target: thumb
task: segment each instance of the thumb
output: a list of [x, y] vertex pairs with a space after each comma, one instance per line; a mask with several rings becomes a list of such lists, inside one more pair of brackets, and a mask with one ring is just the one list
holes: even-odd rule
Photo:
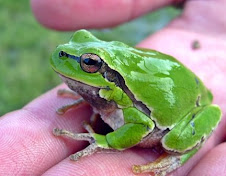
[[167, 0], [161, 1], [139, 0], [140, 1], [132, 0], [95, 0], [66, 0], [68, 1], [60, 0], [57, 1], [53, 0], [31, 0], [31, 6], [34, 14], [38, 21], [43, 25], [49, 28], [60, 30], [74, 30], [82, 28], [101, 28], [114, 26], [128, 21], [146, 13], [167, 5], [173, 4], [173, 2], [179, 2], [183, 0]]

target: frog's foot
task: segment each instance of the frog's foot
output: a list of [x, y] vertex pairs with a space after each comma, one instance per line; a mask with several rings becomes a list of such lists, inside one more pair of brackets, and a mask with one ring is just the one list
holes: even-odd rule
[[145, 165], [134, 165], [132, 169], [134, 173], [138, 174], [139, 173], [143, 173], [148, 172], [152, 173], [156, 176], [164, 176], [174, 170], [181, 166], [181, 157], [179, 156], [170, 155], [166, 153], [163, 153], [158, 159], [153, 162], [151, 162]]
[[77, 108], [83, 104], [85, 104], [85, 102], [83, 98], [80, 98], [76, 100], [72, 103], [67, 105], [65, 105], [60, 108], [58, 108], [56, 112], [58, 113], [56, 114], [62, 115], [63, 114], [70, 109], [75, 108]]
[[87, 133], [78, 133], [80, 134], [73, 133], [69, 131], [61, 129], [56, 128], [53, 130], [53, 134], [56, 136], [64, 136], [77, 140], [89, 141], [87, 142], [92, 143], [89, 146], [82, 150], [76, 153], [71, 155], [70, 158], [70, 159], [75, 161], [79, 160], [79, 158], [90, 155], [98, 151], [99, 149], [99, 147], [93, 142], [94, 140], [91, 134]]
[[63, 114], [70, 109], [79, 107], [81, 105], [85, 103], [84, 99], [79, 95], [75, 92], [65, 89], [59, 89], [57, 92], [57, 94], [58, 96], [67, 97], [71, 98], [76, 99], [73, 103], [63, 106], [60, 108], [58, 108], [56, 112], [57, 112], [57, 114], [61, 115]]
[[89, 123], [85, 121], [84, 123], [83, 121], [83, 127], [90, 133], [74, 133], [63, 129], [55, 128], [53, 130], [53, 134], [56, 136], [64, 136], [77, 140], [84, 140], [89, 142], [92, 143], [94, 139], [93, 140], [93, 135], [91, 135], [95, 132], [94, 131], [90, 124]]
[[92, 138], [91, 134], [87, 133], [73, 133], [69, 131], [62, 129], [54, 128], [53, 130], [53, 134], [56, 136], [65, 136], [69, 138], [71, 138], [77, 140], [83, 140], [87, 141], [92, 142]]
[[84, 122], [83, 127], [90, 133], [74, 133], [63, 129], [59, 129], [57, 128], [53, 129], [53, 134], [56, 136], [63, 136], [77, 140], [87, 141], [91, 144], [84, 149], [70, 156], [70, 159], [76, 161], [85, 156], [91, 155], [92, 154], [96, 152], [105, 151], [115, 151], [109, 147], [105, 138], [105, 136], [99, 135], [94, 133], [94, 131], [91, 126], [86, 122]]

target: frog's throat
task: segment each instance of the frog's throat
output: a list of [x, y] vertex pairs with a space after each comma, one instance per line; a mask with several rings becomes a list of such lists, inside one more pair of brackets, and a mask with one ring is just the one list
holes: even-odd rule
[[104, 112], [109, 112], [109, 113], [117, 109], [118, 109], [117, 104], [113, 101], [108, 101], [103, 98], [102, 99], [99, 95], [99, 92], [100, 88], [94, 87], [78, 81], [72, 79], [58, 73], [62, 80], [69, 88], [77, 93], [82, 96], [85, 101], [86, 101], [99, 112], [106, 111]]

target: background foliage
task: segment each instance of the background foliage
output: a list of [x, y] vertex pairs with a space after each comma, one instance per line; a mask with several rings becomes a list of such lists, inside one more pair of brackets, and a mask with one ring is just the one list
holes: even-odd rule
[[[25, 0], [16, 1], [14, 0], [0, 0], [0, 51], [1, 55], [0, 60], [0, 116], [10, 111], [20, 108], [34, 98], [55, 86], [61, 82], [57, 75], [51, 70], [49, 63], [49, 58], [54, 48], [59, 44], [67, 42], [72, 34], [72, 32], [58, 32], [49, 30], [38, 24], [34, 18], [31, 11], [29, 1]], [[130, 22], [114, 28], [115, 29], [91, 30], [98, 37], [105, 40], [119, 40], [131, 45], [134, 45], [149, 35], [165, 26], [171, 19], [180, 14], [180, 10], [168, 7], [152, 13]]]

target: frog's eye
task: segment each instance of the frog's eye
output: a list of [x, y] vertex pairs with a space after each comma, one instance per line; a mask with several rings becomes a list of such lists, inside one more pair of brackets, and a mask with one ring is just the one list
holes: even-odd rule
[[86, 54], [81, 55], [81, 57], [80, 64], [82, 69], [86, 72], [90, 73], [94, 73], [98, 71], [101, 67], [102, 65], [102, 61], [100, 57], [97, 55], [88, 53]]

